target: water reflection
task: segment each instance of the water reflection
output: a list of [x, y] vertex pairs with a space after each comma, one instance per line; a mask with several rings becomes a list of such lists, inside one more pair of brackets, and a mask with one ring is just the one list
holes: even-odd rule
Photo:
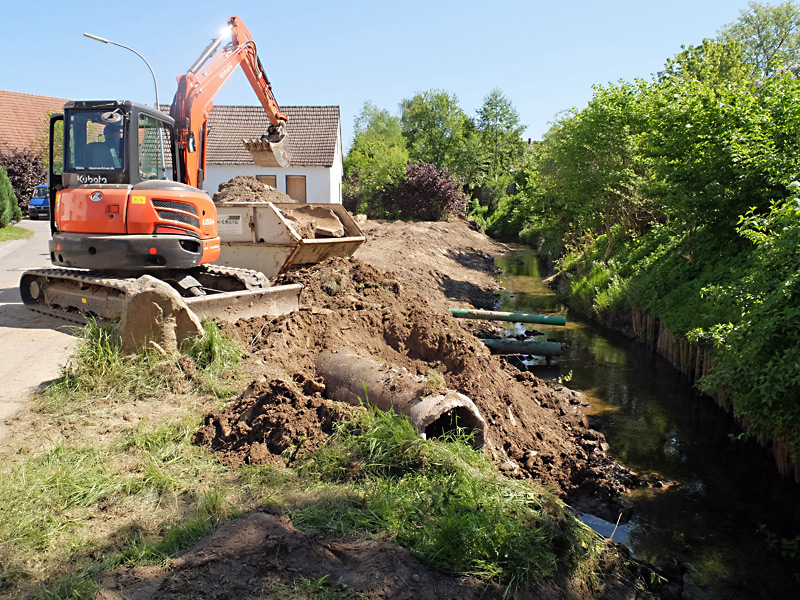
[[791, 539], [800, 533], [800, 487], [780, 479], [769, 456], [750, 445], [732, 441], [729, 435], [738, 431], [734, 420], [706, 398], [700, 397], [671, 366], [639, 345], [599, 329], [560, 304], [553, 291], [543, 283], [539, 262], [534, 252], [522, 248], [496, 261], [503, 273], [499, 310], [567, 315], [567, 327], [507, 324], [508, 334], [523, 333], [527, 328], [542, 331], [547, 338], [566, 342], [556, 368], [531, 367], [537, 376], [548, 379], [572, 373], [568, 386], [584, 393], [590, 406], [585, 409], [595, 427], [605, 433], [615, 459], [638, 472], [655, 484], [632, 493], [633, 519], [614, 535], [618, 542], [621, 534], [636, 556], [657, 564], [686, 564], [684, 598], [800, 598], [800, 565], [767, 548], [758, 524], [765, 524], [776, 536]]

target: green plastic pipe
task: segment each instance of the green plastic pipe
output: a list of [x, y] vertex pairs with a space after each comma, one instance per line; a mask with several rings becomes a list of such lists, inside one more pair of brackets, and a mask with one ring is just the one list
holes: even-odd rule
[[500, 354], [527, 354], [541, 356], [559, 356], [561, 353], [561, 342], [543, 342], [539, 341], [507, 339], [479, 339], [491, 350]]
[[460, 309], [450, 308], [449, 310], [455, 318], [461, 318], [491, 320], [508, 321], [512, 322], [542, 324], [566, 326], [566, 319], [564, 316], [523, 313], [515, 313], [474, 309]]

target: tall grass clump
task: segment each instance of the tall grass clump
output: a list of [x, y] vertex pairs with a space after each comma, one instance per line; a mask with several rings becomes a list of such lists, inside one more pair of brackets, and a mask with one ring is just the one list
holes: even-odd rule
[[226, 336], [211, 319], [203, 321], [204, 335], [198, 339], [187, 349], [186, 353], [193, 361], [198, 371], [195, 380], [202, 390], [220, 397], [226, 397], [232, 394], [235, 390], [229, 385], [225, 376], [236, 371], [245, 354], [244, 349], [241, 344]]
[[297, 507], [293, 520], [299, 526], [344, 534], [360, 531], [392, 535], [397, 542], [413, 551], [420, 559], [440, 571], [501, 581], [513, 586], [552, 577], [559, 566], [574, 572], [583, 564], [595, 561], [602, 545], [596, 535], [575, 519], [555, 497], [535, 484], [507, 479], [497, 474], [482, 453], [471, 448], [467, 435], [457, 435], [446, 441], [423, 441], [407, 419], [372, 409], [352, 422], [340, 426], [327, 445], [301, 462], [300, 472], [340, 486], [318, 491], [316, 498]]
[[62, 370], [61, 376], [49, 385], [43, 394], [39, 407], [42, 412], [58, 413], [80, 407], [88, 408], [96, 399], [118, 402], [158, 396], [165, 392], [184, 393], [192, 392], [209, 393], [219, 396], [226, 396], [233, 392], [226, 384], [224, 375], [236, 369], [244, 354], [240, 346], [225, 336], [211, 320], [204, 323], [204, 335], [188, 347], [185, 354], [166, 356], [154, 348], [144, 347], [136, 355], [125, 355], [110, 323], [103, 325], [91, 321], [79, 332], [81, 339], [75, 352]]

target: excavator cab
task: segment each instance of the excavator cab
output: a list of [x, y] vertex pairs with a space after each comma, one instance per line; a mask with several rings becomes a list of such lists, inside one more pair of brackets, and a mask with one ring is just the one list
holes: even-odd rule
[[62, 177], [64, 188], [80, 184], [136, 184], [146, 180], [165, 180], [178, 181], [177, 164], [174, 160], [174, 123], [171, 117], [162, 112], [136, 103], [115, 101], [111, 102], [69, 102], [64, 106], [64, 116], [54, 116], [64, 120], [63, 145], [65, 149]]
[[[113, 271], [140, 272], [159, 270], [187, 269], [217, 260], [220, 251], [215, 208], [209, 195], [180, 181], [179, 162], [175, 158], [177, 150], [173, 119], [162, 111], [129, 101], [77, 101], [65, 103], [63, 115], [51, 116], [51, 152], [60, 136], [63, 161], [51, 156], [50, 186], [51, 194], [51, 261], [56, 266]], [[58, 132], [58, 121], [63, 122], [63, 133]]]

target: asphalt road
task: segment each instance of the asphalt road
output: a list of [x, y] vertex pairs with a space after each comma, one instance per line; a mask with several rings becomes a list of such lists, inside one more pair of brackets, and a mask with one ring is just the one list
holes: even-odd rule
[[25, 309], [21, 301], [18, 287], [22, 272], [30, 268], [50, 267], [47, 244], [50, 236], [48, 221], [32, 221], [25, 218], [18, 226], [35, 231], [30, 239], [0, 242], [0, 438], [4, 437], [6, 430], [5, 419], [24, 407], [39, 386], [59, 376], [78, 340], [72, 334], [75, 324]]

